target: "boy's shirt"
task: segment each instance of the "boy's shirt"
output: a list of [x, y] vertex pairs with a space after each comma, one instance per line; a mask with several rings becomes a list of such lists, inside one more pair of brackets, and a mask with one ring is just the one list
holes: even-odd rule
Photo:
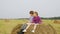
[[29, 19], [32, 24], [33, 18], [33, 17], [32, 15]]

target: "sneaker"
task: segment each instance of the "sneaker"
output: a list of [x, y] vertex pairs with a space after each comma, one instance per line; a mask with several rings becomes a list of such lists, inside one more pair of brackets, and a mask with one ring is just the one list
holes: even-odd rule
[[36, 31], [32, 30], [33, 33]]
[[26, 32], [26, 30], [23, 30], [23, 32]]

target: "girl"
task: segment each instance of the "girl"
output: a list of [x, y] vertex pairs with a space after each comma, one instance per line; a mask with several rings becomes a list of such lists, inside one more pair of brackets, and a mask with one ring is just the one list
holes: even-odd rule
[[34, 12], [34, 15], [32, 23], [34, 24], [34, 30], [33, 28], [32, 32], [35, 32], [36, 27], [39, 23], [40, 25], [42, 21], [40, 17], [39, 17], [37, 12]]

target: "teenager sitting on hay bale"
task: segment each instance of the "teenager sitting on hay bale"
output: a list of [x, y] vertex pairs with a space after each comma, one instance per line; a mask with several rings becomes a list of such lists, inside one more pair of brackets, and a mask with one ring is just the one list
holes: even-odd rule
[[[30, 16], [29, 20], [27, 24], [24, 24], [22, 25], [20, 30], [22, 31], [18, 32], [18, 34], [24, 34], [25, 30], [23, 29], [26, 29], [27, 25], [28, 23], [28, 25], [31, 24], [31, 23], [33, 19], [33, 17], [34, 11], [31, 11], [29, 12]], [[24, 30], [24, 31], [23, 32], [23, 30]]]
[[25, 27], [27, 28], [23, 30], [23, 32], [27, 32], [27, 30], [30, 26], [30, 25], [34, 24], [34, 27], [32, 31], [34, 33], [37, 25], [41, 24], [41, 22], [42, 22], [40, 17], [39, 17], [37, 12], [35, 12], [29, 15], [33, 16], [31, 18], [31, 22], [26, 24], [29, 26]]

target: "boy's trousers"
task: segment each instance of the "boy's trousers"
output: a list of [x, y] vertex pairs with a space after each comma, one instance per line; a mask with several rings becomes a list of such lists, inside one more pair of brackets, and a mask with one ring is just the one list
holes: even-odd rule
[[23, 30], [26, 29], [27, 25], [28, 24], [23, 24], [21, 27], [20, 32], [19, 30], [18, 34], [24, 34]]

